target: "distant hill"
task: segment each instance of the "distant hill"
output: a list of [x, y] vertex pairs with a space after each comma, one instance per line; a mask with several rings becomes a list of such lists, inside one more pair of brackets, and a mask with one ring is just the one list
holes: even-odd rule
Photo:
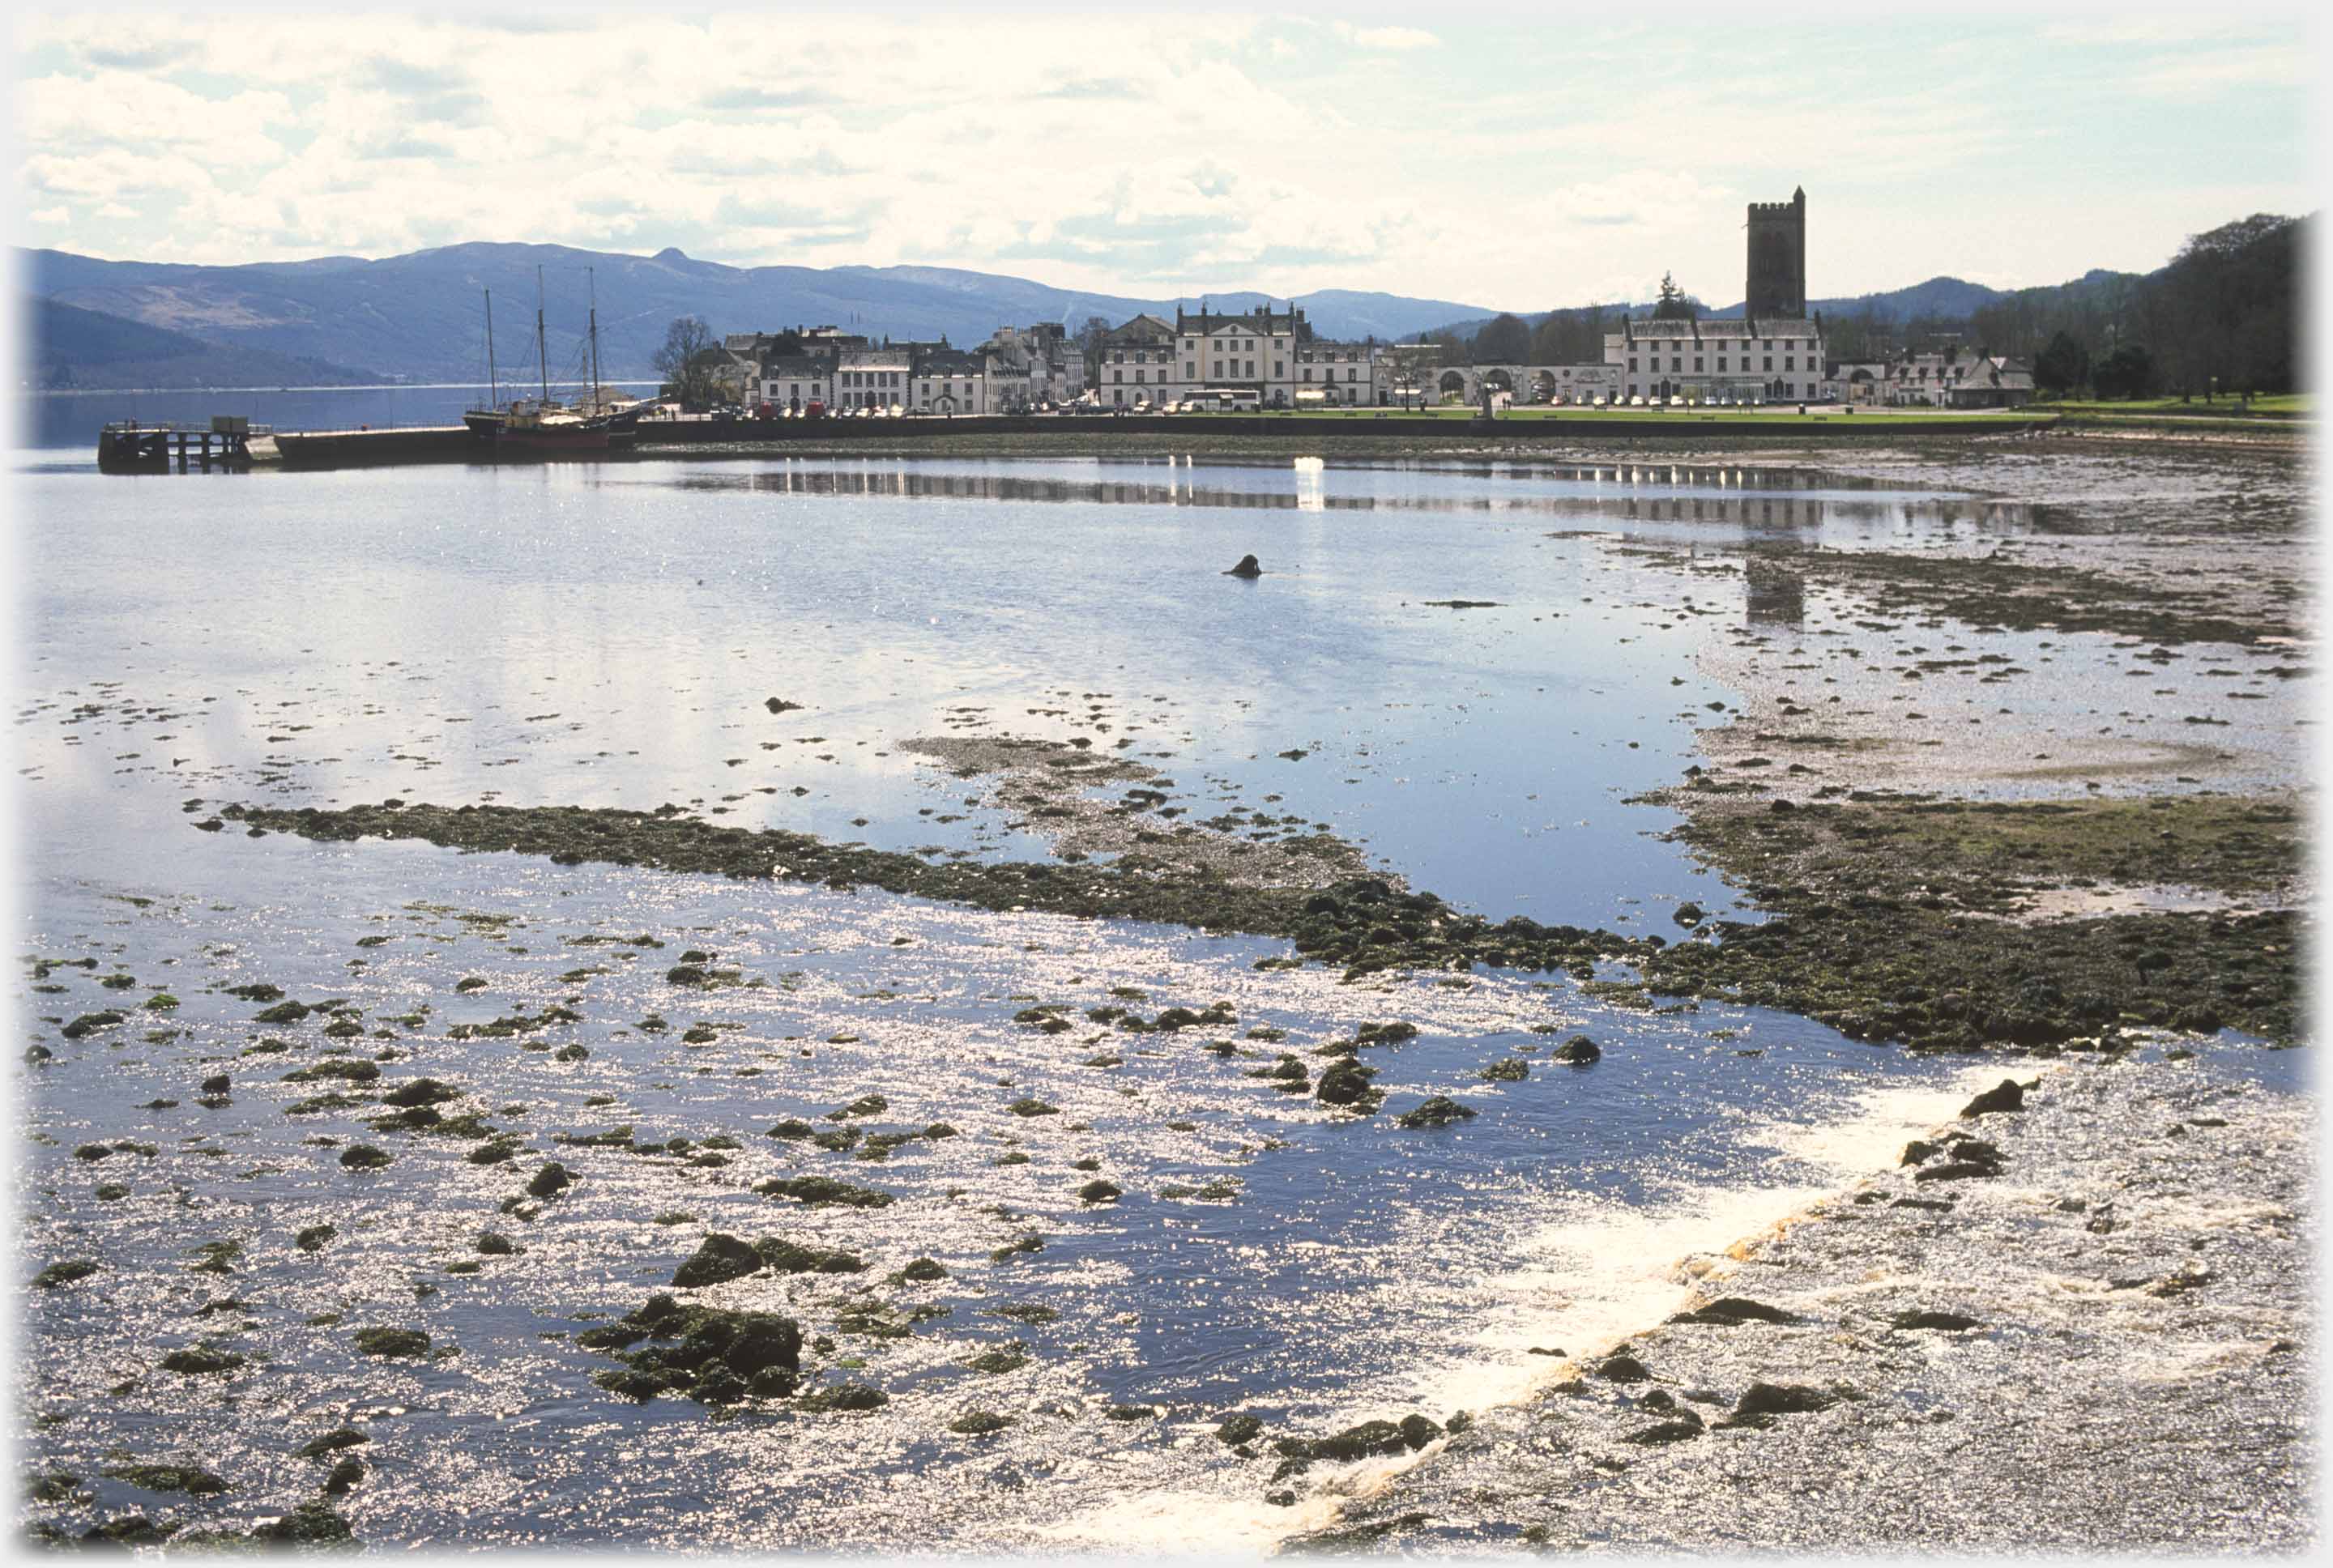
[[369, 369], [253, 348], [223, 346], [189, 335], [101, 311], [82, 309], [47, 298], [31, 301], [28, 338], [33, 345], [31, 384], [43, 389], [88, 388], [180, 389], [210, 387], [298, 387], [378, 382], [380, 376]]
[[[1828, 318], [1860, 317], [1867, 313], [1874, 325], [1898, 324], [1924, 319], [1965, 320], [1978, 310], [2007, 297], [2002, 292], [1946, 275], [1900, 289], [1856, 296], [1810, 301], [1810, 309]], [[1439, 323], [1433, 330], [1470, 338], [1492, 318], [1485, 316]], [[1614, 323], [1623, 312], [1639, 319], [1651, 314], [1652, 301], [1612, 304], [1599, 307]], [[1714, 310], [1696, 301], [1704, 319], [1740, 319], [1746, 306], [1742, 301]], [[1551, 317], [1598, 307], [1569, 307], [1522, 316], [1526, 323], [1535, 328]], [[2094, 272], [2091, 278], [2117, 275]]]
[[[228, 347], [374, 368], [394, 379], [484, 380], [486, 362], [483, 291], [493, 291], [496, 367], [506, 380], [533, 377], [537, 266], [542, 266], [550, 378], [575, 379], [589, 307], [588, 286], [596, 284], [603, 378], [644, 378], [673, 318], [696, 314], [717, 334], [830, 322], [891, 338], [977, 343], [1000, 326], [1061, 320], [1074, 329], [1093, 315], [1117, 324], [1146, 310], [1172, 318], [1176, 302], [1093, 293], [1000, 274], [927, 266], [737, 267], [692, 259], [675, 248], [642, 256], [543, 245], [475, 242], [375, 260], [332, 256], [287, 263], [204, 266], [103, 261], [51, 249], [19, 252], [23, 277], [32, 294]], [[1406, 337], [1444, 320], [1492, 314], [1477, 304], [1339, 291], [1294, 297], [1320, 335], [1334, 338]], [[1286, 299], [1243, 292], [1208, 294], [1210, 307], [1235, 311]]]

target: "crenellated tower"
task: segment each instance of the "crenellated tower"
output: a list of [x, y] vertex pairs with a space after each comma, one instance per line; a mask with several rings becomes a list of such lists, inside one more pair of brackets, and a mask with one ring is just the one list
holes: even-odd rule
[[1748, 206], [1747, 240], [1746, 313], [1752, 320], [1761, 317], [1803, 319], [1807, 313], [1805, 226], [1806, 197], [1801, 186], [1788, 203], [1752, 203]]

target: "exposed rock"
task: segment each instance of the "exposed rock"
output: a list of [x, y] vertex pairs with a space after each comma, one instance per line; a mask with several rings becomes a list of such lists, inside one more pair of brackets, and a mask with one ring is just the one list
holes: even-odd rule
[[1233, 568], [1221, 574], [1247, 578], [1259, 578], [1263, 573], [1257, 557], [1253, 554], [1247, 554]]
[[1654, 1375], [1647, 1366], [1633, 1354], [1620, 1353], [1607, 1358], [1594, 1368], [1596, 1375], [1609, 1382], [1630, 1383], [1650, 1381]]
[[734, 1236], [717, 1232], [707, 1235], [696, 1252], [678, 1267], [670, 1283], [682, 1288], [700, 1288], [753, 1274], [764, 1267], [763, 1258], [750, 1244]]
[[231, 1371], [244, 1364], [245, 1358], [240, 1353], [197, 1346], [174, 1351], [164, 1357], [159, 1365], [165, 1370], [190, 1375], [196, 1375]]
[[542, 1166], [529, 1181], [525, 1190], [528, 1195], [538, 1198], [548, 1198], [556, 1194], [572, 1183], [574, 1178], [561, 1162], [552, 1161]]
[[304, 1444], [296, 1451], [301, 1458], [318, 1458], [340, 1449], [369, 1443], [370, 1439], [364, 1432], [350, 1427], [341, 1427], [326, 1433]]
[[2004, 1078], [2000, 1084], [1976, 1095], [1958, 1113], [1961, 1118], [1973, 1118], [1990, 1114], [2021, 1112], [2024, 1107], [2024, 1088], [2014, 1080]]
[[1263, 1431], [1263, 1424], [1260, 1419], [1251, 1414], [1241, 1412], [1227, 1417], [1220, 1423], [1214, 1435], [1218, 1441], [1227, 1446], [1236, 1446], [1253, 1441]]
[[1694, 1324], [1720, 1326], [1737, 1326], [1744, 1323], [1794, 1324], [1803, 1321], [1798, 1315], [1747, 1298], [1724, 1297], [1699, 1308], [1676, 1315], [1668, 1321], [1678, 1324]]
[[1982, 1326], [1979, 1320], [1960, 1314], [1931, 1310], [1910, 1310], [1895, 1314], [1891, 1320], [1891, 1326], [1900, 1330], [1926, 1329], [1961, 1331]]
[[360, 1353], [389, 1357], [418, 1357], [427, 1353], [431, 1343], [430, 1336], [425, 1332], [416, 1329], [389, 1326], [371, 1326], [358, 1330], [355, 1335], [355, 1347]]
[[216, 1495], [228, 1491], [228, 1483], [216, 1474], [197, 1467], [162, 1464], [131, 1464], [108, 1468], [103, 1473], [108, 1477], [151, 1491], [182, 1492], [197, 1496]]
[[49, 1265], [34, 1276], [32, 1283], [35, 1288], [53, 1289], [87, 1277], [100, 1271], [101, 1265], [93, 1259], [80, 1258], [63, 1260]]
[[846, 1382], [840, 1384], [816, 1390], [802, 1395], [795, 1401], [798, 1409], [814, 1412], [869, 1410], [882, 1407], [889, 1402], [888, 1394], [865, 1383]]
[[1760, 1382], [1752, 1383], [1739, 1398], [1733, 1412], [1736, 1418], [1810, 1412], [1824, 1410], [1839, 1401], [1836, 1395], [1810, 1386], [1777, 1384]]
[[1478, 1113], [1444, 1095], [1434, 1095], [1396, 1119], [1398, 1124], [1406, 1128], [1438, 1127], [1473, 1117]]
[[1589, 1065], [1600, 1059], [1601, 1050], [1591, 1038], [1585, 1035], [1574, 1035], [1557, 1047], [1551, 1054], [1553, 1060], [1575, 1066]]

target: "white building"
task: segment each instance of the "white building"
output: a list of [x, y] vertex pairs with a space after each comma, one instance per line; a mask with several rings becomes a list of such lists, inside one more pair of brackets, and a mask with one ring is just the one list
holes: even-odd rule
[[840, 349], [833, 376], [836, 404], [842, 407], [908, 406], [914, 356], [910, 348], [885, 346]]
[[1978, 407], [2021, 406], [2031, 400], [2035, 387], [2029, 366], [2005, 357], [1983, 355], [1963, 347], [1946, 351], [1909, 355], [1886, 365], [1883, 398], [1890, 406]]
[[1316, 339], [1295, 344], [1292, 351], [1295, 371], [1292, 401], [1301, 408], [1316, 403], [1339, 406], [1365, 406], [1376, 404], [1378, 353], [1375, 345]]
[[[1059, 323], [1041, 323], [1025, 328], [1000, 327], [981, 350], [991, 356], [991, 379], [999, 388], [999, 407], [1012, 407], [1015, 390], [1022, 402], [1032, 404], [1042, 401], [1065, 402], [1076, 398], [1085, 387], [1085, 357], [1077, 344]], [[1003, 381], [1015, 378], [1023, 384], [1013, 389], [1003, 388]]]
[[834, 406], [834, 384], [830, 359], [806, 355], [775, 357], [763, 361], [761, 370], [761, 402], [799, 415], [813, 399], [830, 408]]
[[1213, 388], [1253, 392], [1262, 405], [1285, 406], [1292, 404], [1299, 386], [1296, 352], [1307, 332], [1301, 308], [1275, 312], [1266, 304], [1243, 314], [1223, 315], [1205, 311], [1189, 314], [1178, 308], [1174, 331], [1176, 396]]
[[1157, 403], [1181, 397], [1181, 378], [1176, 375], [1175, 327], [1158, 317], [1144, 312], [1108, 333], [1099, 352], [1096, 387], [1101, 403], [1113, 406], [1131, 406], [1139, 402]]
[[906, 407], [919, 413], [936, 415], [981, 415], [1000, 411], [1003, 399], [996, 397], [990, 379], [991, 359], [986, 355], [944, 348], [925, 350], [915, 357], [909, 397], [902, 400]]
[[1605, 362], [1618, 372], [1622, 398], [1709, 400], [1802, 401], [1819, 399], [1823, 391], [1824, 349], [1820, 321], [1794, 319], [1717, 320], [1652, 319], [1634, 320], [1623, 316], [1620, 330], [1605, 336]]

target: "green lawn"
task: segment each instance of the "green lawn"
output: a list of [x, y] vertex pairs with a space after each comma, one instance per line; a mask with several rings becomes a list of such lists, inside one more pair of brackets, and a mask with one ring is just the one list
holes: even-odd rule
[[[1959, 413], [1937, 409], [1877, 409], [1860, 407], [1850, 416], [1843, 405], [1810, 405], [1807, 415], [1797, 414], [1795, 404], [1762, 409], [1681, 407], [1605, 408], [1566, 406], [1529, 406], [1506, 409], [1497, 416], [1501, 422], [1551, 418], [1621, 423], [1687, 421], [1777, 425], [1830, 420], [1883, 422], [1894, 418], [1937, 419], [1974, 425], [2032, 423], [2050, 415], [2021, 410]], [[1378, 419], [1465, 423], [1476, 414], [1472, 407], [1449, 406], [1438, 409], [1407, 410], [1374, 408], [1260, 411], [1266, 417], [1335, 418], [1369, 422]], [[1179, 415], [1168, 416], [1176, 420], [1223, 417], [1251, 418], [1257, 415]]]
[[2200, 397], [2186, 402], [2175, 397], [2115, 401], [2095, 400], [2062, 400], [2031, 405], [2035, 413], [2059, 413], [2086, 416], [2116, 416], [2294, 418], [2314, 416], [2314, 396], [2307, 394], [2279, 394], [2256, 397], [2250, 400], [2248, 415], [2241, 410], [2238, 398], [2223, 395], [2209, 404]]

